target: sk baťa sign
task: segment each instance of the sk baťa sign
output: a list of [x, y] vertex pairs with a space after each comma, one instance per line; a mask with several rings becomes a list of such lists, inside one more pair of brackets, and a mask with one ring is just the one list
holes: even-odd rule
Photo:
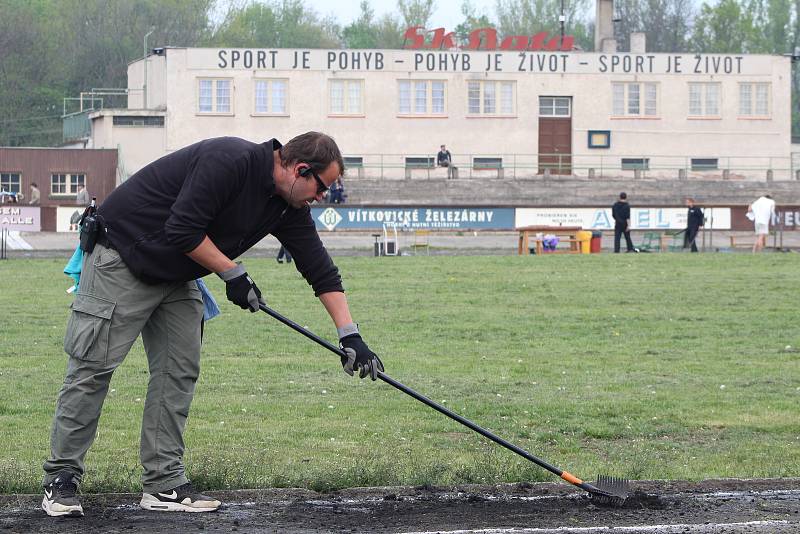
[[[550, 37], [549, 33], [545, 31], [530, 35], [522, 35], [506, 36], [498, 43], [498, 34], [494, 28], [482, 28], [476, 29], [469, 33], [466, 44], [458, 46], [454, 32], [445, 33], [445, 28], [439, 28], [426, 31], [423, 26], [414, 26], [408, 28], [404, 34], [405, 49], [447, 49], [458, 48], [466, 50], [542, 51], [572, 51], [574, 46], [574, 36], [568, 35]], [[430, 40], [426, 43], [427, 34], [432, 34]]]

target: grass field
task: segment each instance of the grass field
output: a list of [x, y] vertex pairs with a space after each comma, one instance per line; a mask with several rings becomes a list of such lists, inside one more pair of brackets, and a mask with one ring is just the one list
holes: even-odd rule
[[[338, 258], [352, 309], [368, 344], [381, 355], [389, 375], [554, 464], [589, 480], [599, 472], [636, 479], [699, 479], [711, 477], [800, 477], [800, 329], [798, 325], [798, 255], [678, 254], [593, 256]], [[295, 486], [323, 489], [371, 485], [476, 483], [551, 480], [555, 477], [382, 383], [352, 379], [343, 373], [336, 357], [264, 314], [247, 314], [225, 301], [222, 282], [209, 276], [208, 281], [224, 313], [207, 325], [201, 374], [187, 428], [187, 464], [190, 477], [204, 489]], [[64, 294], [69, 280], [60, 273], [64, 260], [15, 260], [0, 262], [0, 493], [39, 492], [42, 462], [48, 454], [49, 424], [67, 360], [61, 344], [71, 296]], [[112, 382], [82, 488], [84, 492], [139, 491], [138, 437], [148, 375], [142, 345], [138, 341]], [[321, 305], [294, 269], [265, 259], [248, 259], [247, 266], [273, 308], [335, 342], [335, 331]]]

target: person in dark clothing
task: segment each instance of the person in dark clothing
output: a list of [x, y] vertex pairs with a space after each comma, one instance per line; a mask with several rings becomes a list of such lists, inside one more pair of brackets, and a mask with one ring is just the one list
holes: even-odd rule
[[453, 178], [454, 174], [454, 169], [452, 161], [452, 156], [449, 150], [447, 150], [445, 145], [441, 145], [440, 150], [437, 154], [437, 166], [442, 167], [446, 167], [448, 170], [448, 179]]
[[704, 215], [702, 209], [696, 206], [693, 198], [686, 198], [686, 204], [688, 209], [687, 218], [687, 225], [684, 236], [684, 248], [691, 247], [691, 252], [695, 253], [699, 251], [696, 244], [696, 238], [699, 232], [699, 229], [704, 226]]
[[627, 194], [623, 192], [619, 194], [619, 199], [612, 207], [612, 216], [615, 222], [614, 233], [614, 253], [620, 253], [620, 246], [621, 236], [625, 235], [627, 252], [637, 252], [632, 242], [630, 234], [630, 207], [627, 200]]
[[383, 366], [378, 356], [368, 348], [351, 316], [338, 271], [317, 234], [308, 204], [319, 200], [344, 169], [342, 155], [332, 137], [310, 131], [289, 141], [284, 147], [275, 139], [259, 144], [232, 137], [205, 140], [169, 154], [141, 169], [109, 195], [96, 212], [101, 228], [94, 249], [85, 253], [79, 284], [63, 344], [69, 358], [52, 425], [50, 454], [45, 463], [43, 510], [50, 516], [84, 515], [76, 491], [84, 471], [84, 458], [94, 439], [102, 406], [114, 370], [121, 364], [137, 337], [142, 335], [150, 373], [141, 431], [140, 458], [143, 468], [143, 496], [139, 506], [148, 510], [207, 512], [216, 510], [222, 503], [195, 491], [185, 473], [183, 435], [199, 371], [203, 296], [195, 279], [215, 272], [225, 282], [227, 299], [243, 309], [256, 313], [264, 302], [261, 292], [242, 264], [232, 261], [270, 233], [279, 239], [294, 257], [298, 271], [303, 275], [334, 321], [343, 351], [342, 365], [346, 373], [376, 379]]
[[344, 187], [341, 178], [337, 178], [337, 180], [331, 185], [329, 197], [329, 203], [335, 204], [344, 203], [345, 199], [344, 191]]
[[281, 245], [277, 257], [277, 263], [283, 263], [285, 257], [287, 265], [292, 262], [292, 258], [291, 253], [289, 253], [285, 246]]

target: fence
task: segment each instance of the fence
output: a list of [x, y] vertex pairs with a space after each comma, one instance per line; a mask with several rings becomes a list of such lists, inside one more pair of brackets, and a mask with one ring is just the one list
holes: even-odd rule
[[0, 231], [0, 260], [4, 260], [7, 259], [7, 246], [9, 231], [7, 228], [2, 228]]
[[348, 178], [382, 178], [391, 179], [436, 178], [471, 178], [488, 177], [514, 179], [530, 179], [538, 177], [555, 178], [562, 176], [595, 179], [611, 178], [701, 180], [733, 180], [758, 182], [800, 180], [800, 160], [796, 157], [723, 156], [715, 158], [699, 158], [688, 156], [664, 156], [648, 154], [611, 155], [581, 154], [466, 154], [453, 156], [453, 166], [457, 170], [449, 176], [446, 168], [435, 167], [436, 156], [429, 154], [366, 154], [345, 156]]

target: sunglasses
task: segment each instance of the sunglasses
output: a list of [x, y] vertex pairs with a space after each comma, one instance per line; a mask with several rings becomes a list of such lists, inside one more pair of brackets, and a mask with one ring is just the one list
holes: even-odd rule
[[317, 183], [317, 194], [323, 194], [329, 190], [329, 186], [325, 185], [325, 184], [321, 179], [317, 173], [309, 166], [304, 169], [300, 172], [301, 176], [305, 176], [310, 172]]

